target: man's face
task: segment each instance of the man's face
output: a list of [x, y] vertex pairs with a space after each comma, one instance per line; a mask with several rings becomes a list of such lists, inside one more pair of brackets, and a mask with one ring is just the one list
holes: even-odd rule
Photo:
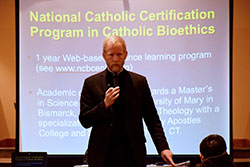
[[125, 60], [127, 56], [127, 51], [125, 51], [122, 44], [120, 43], [109, 43], [106, 48], [104, 52], [103, 53], [103, 57], [106, 62], [107, 65], [110, 71], [111, 70], [113, 72], [120, 72], [122, 69], [125, 62]]

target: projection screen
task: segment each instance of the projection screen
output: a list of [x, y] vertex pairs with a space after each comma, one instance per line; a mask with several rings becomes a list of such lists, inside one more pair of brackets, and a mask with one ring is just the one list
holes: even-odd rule
[[[174, 155], [190, 155], [199, 154], [199, 143], [206, 136], [210, 134], [220, 134], [225, 138], [228, 148], [230, 147], [230, 81], [229, 0], [156, 0], [152, 1], [146, 0], [93, 0], [89, 1], [75, 0], [19, 0], [19, 52], [18, 56], [19, 84], [19, 151], [24, 152], [28, 151], [43, 152], [50, 154], [83, 154], [87, 148], [89, 136], [91, 129], [83, 129], [78, 120], [79, 110], [79, 100], [82, 87], [85, 78], [106, 69], [105, 62], [102, 57], [102, 42], [107, 36], [118, 35], [124, 38], [127, 44], [128, 56], [124, 67], [128, 70], [144, 75], [148, 81], [155, 104], [171, 149]], [[147, 155], [153, 155], [157, 153], [146, 127], [145, 128]]]

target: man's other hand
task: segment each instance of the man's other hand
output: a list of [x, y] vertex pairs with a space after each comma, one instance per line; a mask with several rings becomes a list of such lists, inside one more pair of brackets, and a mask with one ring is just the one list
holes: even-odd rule
[[161, 152], [161, 156], [165, 162], [172, 165], [172, 166], [176, 166], [172, 158], [173, 156], [172, 152], [169, 150], [164, 150], [162, 151]]

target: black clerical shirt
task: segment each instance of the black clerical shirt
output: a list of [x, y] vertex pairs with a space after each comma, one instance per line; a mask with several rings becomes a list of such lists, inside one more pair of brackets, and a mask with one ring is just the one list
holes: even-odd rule
[[120, 88], [120, 94], [118, 98], [111, 107], [110, 110], [112, 117], [112, 133], [109, 148], [108, 156], [105, 165], [106, 163], [105, 167], [107, 166], [111, 167], [115, 166], [124, 167], [131, 167], [134, 165], [131, 151], [128, 136], [125, 119], [127, 113], [124, 109], [126, 104], [124, 104], [123, 97], [123, 92], [127, 90], [123, 90], [124, 86], [122, 85], [126, 83], [126, 82], [123, 77], [123, 71], [118, 74], [114, 74], [107, 70], [107, 80], [110, 86], [112, 87], [119, 86]]

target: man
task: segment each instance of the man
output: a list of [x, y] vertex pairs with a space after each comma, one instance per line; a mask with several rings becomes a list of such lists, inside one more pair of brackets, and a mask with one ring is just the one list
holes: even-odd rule
[[226, 149], [227, 149], [225, 141], [222, 136], [218, 135], [209, 135], [202, 140], [200, 144], [200, 156], [202, 163], [195, 166], [198, 167], [234, 167], [234, 165], [233, 161], [229, 155], [227, 154]]
[[146, 140], [144, 135], [142, 119], [144, 120], [150, 133], [157, 150], [165, 162], [175, 165], [172, 159], [172, 153], [170, 150], [164, 134], [162, 126], [151, 96], [150, 90], [145, 77], [128, 71], [123, 68], [127, 55], [127, 51], [125, 42], [120, 36], [112, 36], [105, 39], [103, 43], [103, 57], [107, 65], [107, 69], [86, 79], [82, 91], [80, 103], [80, 112], [79, 119], [82, 125], [86, 128], [92, 127], [88, 148], [88, 163], [90, 167], [146, 167], [145, 161], [146, 151], [145, 144]]

